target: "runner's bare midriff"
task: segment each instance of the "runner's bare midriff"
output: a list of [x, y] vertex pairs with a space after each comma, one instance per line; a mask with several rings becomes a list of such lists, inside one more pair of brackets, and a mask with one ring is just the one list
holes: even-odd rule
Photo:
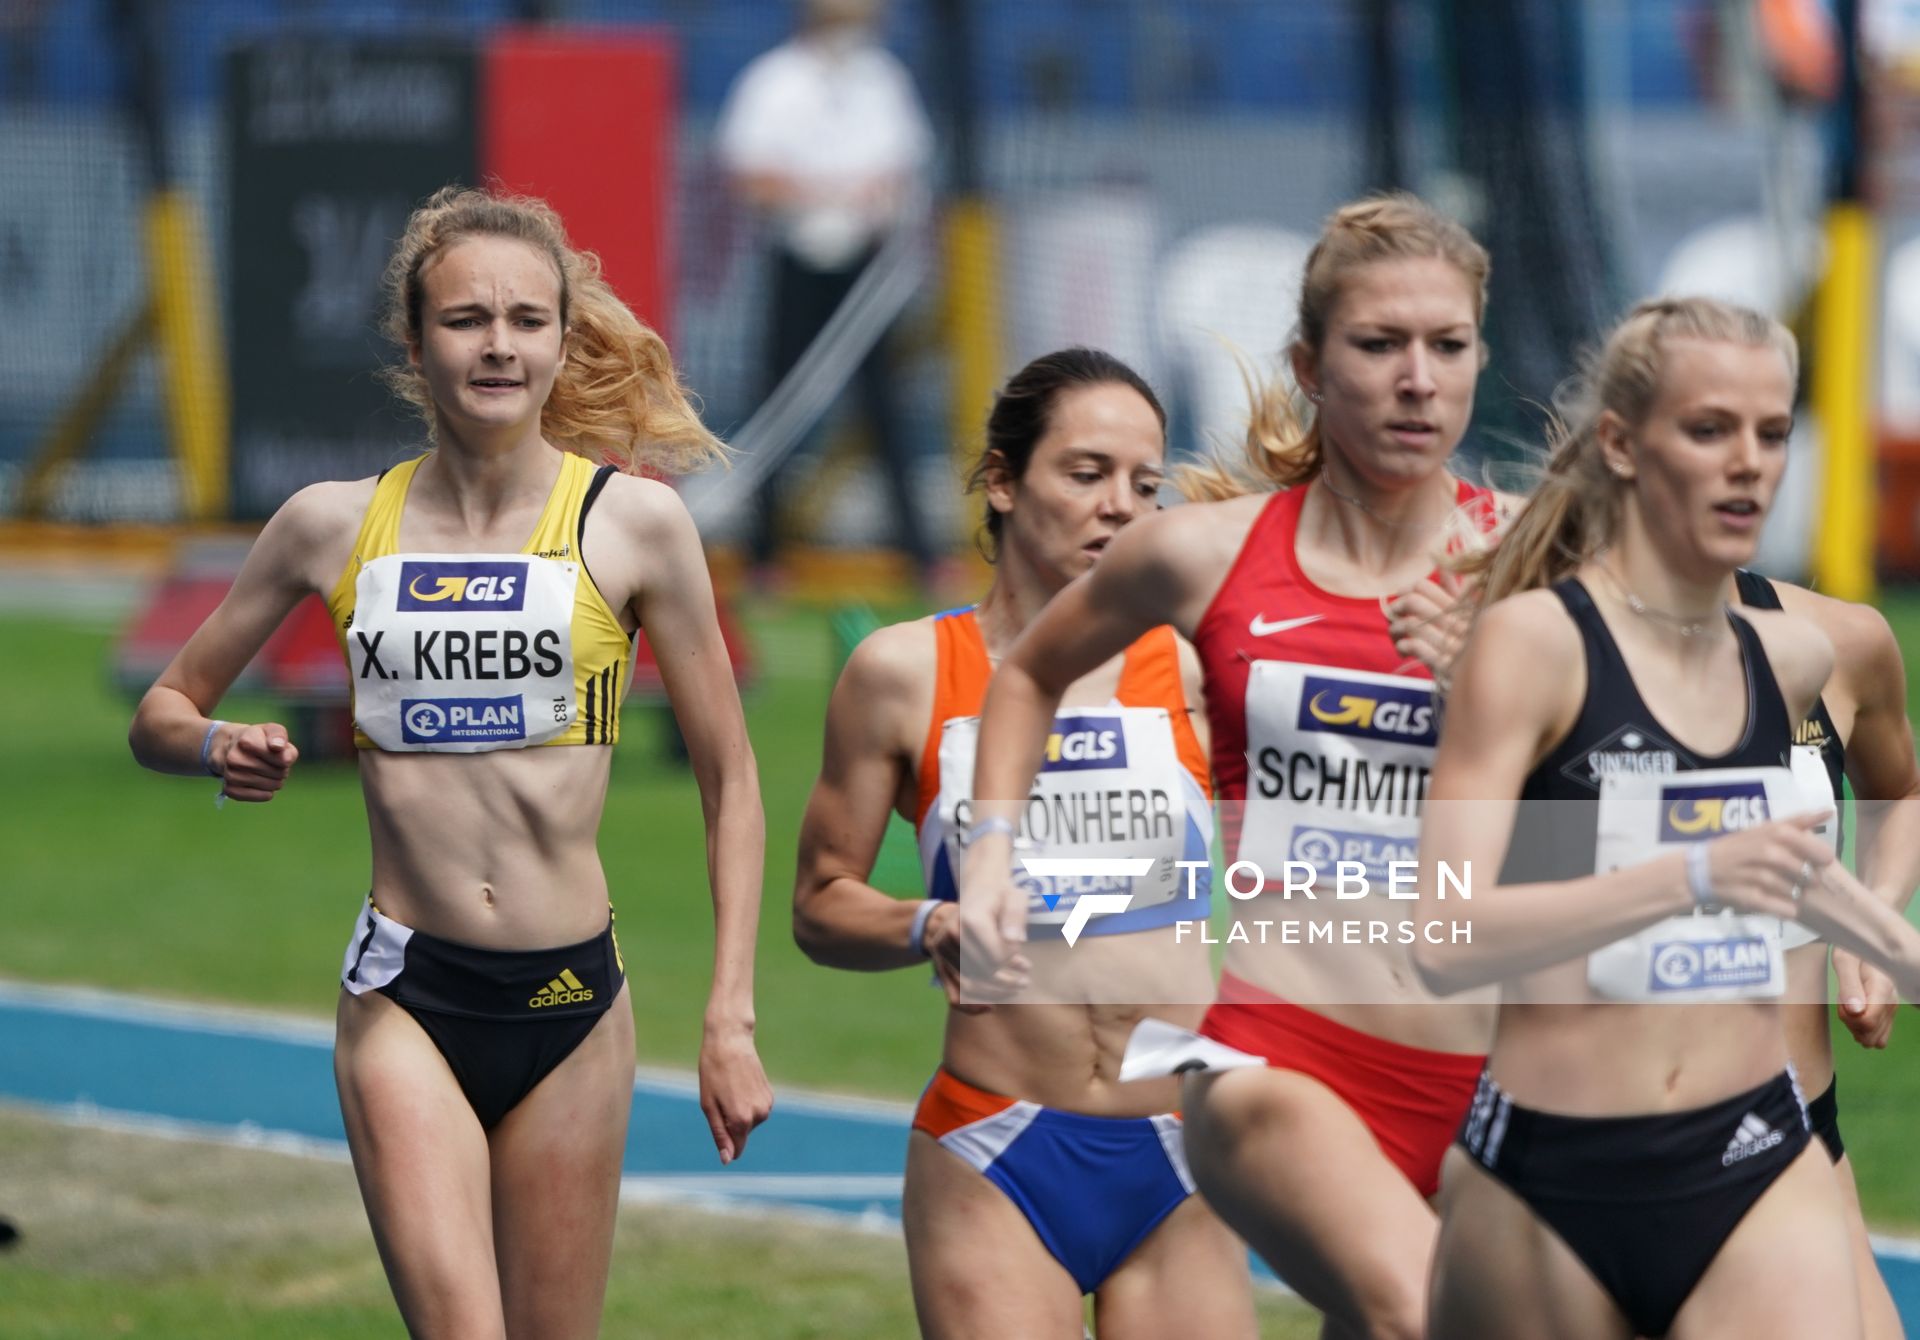
[[[1510, 985], [1503, 994], [1498, 1040], [1489, 1058], [1489, 1073], [1518, 1103], [1545, 1111], [1578, 1116], [1645, 1114], [1699, 1108], [1757, 1086], [1786, 1068], [1788, 1057], [1778, 1003], [1764, 1000], [1721, 1004], [1636, 1004], [1598, 999], [1586, 987], [1584, 960], [1541, 971]], [[1675, 1027], [1678, 1015], [1684, 1015], [1685, 1028]]]
[[1797, 947], [1787, 952], [1788, 992], [1781, 1016], [1789, 1050], [1797, 1070], [1804, 1094], [1810, 1099], [1824, 1091], [1835, 1078], [1831, 1028], [1832, 1011], [1828, 1001], [1828, 947], [1823, 941]]
[[1172, 927], [1105, 937], [1082, 937], [1075, 946], [1030, 944], [1036, 997], [1055, 1002], [998, 1006], [982, 1015], [949, 1011], [943, 1062], [958, 1077], [980, 1088], [1075, 1113], [1109, 1117], [1138, 1117], [1168, 1112], [1178, 1106], [1178, 1083], [1170, 1078], [1121, 1084], [1118, 1077], [1129, 1037], [1140, 1019], [1154, 1017], [1197, 1030], [1212, 991], [1205, 950], [1196, 943], [1176, 943]]
[[371, 833], [374, 901], [381, 911], [413, 929], [479, 947], [503, 949], [537, 948], [575, 943], [599, 933], [607, 924], [608, 888], [594, 839], [608, 788], [610, 749], [561, 746], [476, 754], [389, 754], [363, 749], [359, 758]]

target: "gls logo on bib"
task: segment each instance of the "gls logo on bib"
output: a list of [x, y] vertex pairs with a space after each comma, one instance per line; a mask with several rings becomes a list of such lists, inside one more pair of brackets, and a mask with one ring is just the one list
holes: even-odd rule
[[526, 584], [526, 562], [470, 561], [409, 561], [402, 564], [397, 609], [404, 611], [428, 611], [483, 610], [518, 611], [523, 607]]
[[1758, 780], [1684, 785], [1665, 785], [1660, 792], [1660, 843], [1705, 841], [1767, 822], [1770, 818], [1764, 783]]
[[1055, 730], [1048, 735], [1041, 770], [1051, 772], [1127, 768], [1127, 752], [1122, 720], [1117, 716], [1097, 715], [1063, 715], [1055, 718]]
[[1437, 740], [1432, 690], [1428, 689], [1369, 683], [1310, 674], [1305, 677], [1296, 727], [1304, 731], [1324, 732], [1431, 747]]

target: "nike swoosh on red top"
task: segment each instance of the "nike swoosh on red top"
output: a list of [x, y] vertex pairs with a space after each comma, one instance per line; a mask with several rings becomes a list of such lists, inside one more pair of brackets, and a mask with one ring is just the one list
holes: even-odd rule
[[1257, 615], [1251, 621], [1249, 627], [1250, 634], [1257, 638], [1279, 633], [1318, 621], [1325, 616], [1314, 614], [1290, 619], [1267, 621], [1261, 616]]

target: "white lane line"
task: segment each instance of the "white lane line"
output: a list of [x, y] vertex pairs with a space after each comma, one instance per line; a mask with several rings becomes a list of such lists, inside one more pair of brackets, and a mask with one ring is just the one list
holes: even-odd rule
[[[158, 1026], [218, 1036], [236, 1036], [331, 1048], [334, 1038], [334, 1024], [311, 1016], [245, 1007], [180, 1001], [91, 987], [38, 984], [0, 977], [0, 1005], [136, 1025]], [[780, 1084], [775, 1093], [779, 1110], [903, 1126], [911, 1120], [914, 1105], [891, 1100], [838, 1094]], [[697, 1100], [699, 1088], [696, 1074], [667, 1067], [643, 1065], [636, 1067], [635, 1091]]]
[[216, 1006], [111, 991], [92, 987], [54, 986], [0, 978], [0, 1005], [136, 1025], [159, 1026], [213, 1035], [253, 1037], [305, 1046], [332, 1047], [334, 1024], [314, 1017], [234, 1006]]
[[902, 1233], [899, 1219], [871, 1203], [856, 1212], [833, 1210], [806, 1204], [726, 1196], [679, 1188], [661, 1187], [653, 1178], [623, 1177], [620, 1194], [621, 1204], [651, 1207], [673, 1206], [691, 1208], [710, 1214], [764, 1220], [768, 1218], [804, 1225], [896, 1238]]
[[[87, 987], [53, 986], [0, 978], [0, 1004], [138, 1024], [156, 1024], [213, 1034], [259, 1037], [305, 1045], [332, 1046], [333, 1025], [311, 1017], [242, 1007], [205, 1005]], [[264, 1129], [252, 1123], [226, 1126], [102, 1109], [90, 1104], [46, 1105], [0, 1098], [0, 1104], [37, 1112], [68, 1123], [100, 1129], [269, 1150], [339, 1162], [347, 1159], [346, 1144]], [[907, 1122], [913, 1105], [781, 1087], [776, 1090], [777, 1109], [859, 1119]], [[717, 1185], [712, 1192], [672, 1184], [685, 1179], [624, 1176], [622, 1199], [650, 1200], [729, 1201]], [[637, 1070], [635, 1091], [698, 1096], [697, 1078], [685, 1072], [647, 1065]], [[1920, 1238], [1873, 1233], [1870, 1239], [1876, 1253], [1889, 1259], [1920, 1263]], [[871, 1175], [852, 1175], [824, 1180], [861, 1186], [873, 1180]], [[863, 1217], [820, 1209], [814, 1213], [835, 1222]], [[690, 1175], [721, 1180], [725, 1174]], [[862, 1190], [847, 1193], [864, 1196], [878, 1193]], [[781, 1208], [761, 1200], [759, 1208]]]
[[710, 1173], [704, 1174], [627, 1174], [622, 1183], [635, 1183], [665, 1193], [707, 1194], [737, 1197], [864, 1199], [897, 1199], [901, 1195], [903, 1179], [900, 1175], [874, 1174], [789, 1174]]
[[[900, 1221], [874, 1203], [899, 1197], [902, 1178], [888, 1175], [750, 1174], [623, 1175], [621, 1201], [636, 1204], [685, 1204], [719, 1212], [778, 1216], [857, 1230], [898, 1233]], [[91, 1103], [47, 1104], [0, 1099], [0, 1111], [13, 1111], [77, 1128], [181, 1142], [260, 1151], [342, 1165], [350, 1164], [348, 1144], [264, 1128], [252, 1123], [226, 1124], [198, 1122], [104, 1108]], [[807, 1197], [867, 1202], [858, 1209], [843, 1210], [789, 1203]]]
[[1920, 1239], [1897, 1237], [1879, 1234], [1870, 1234], [1870, 1243], [1876, 1255], [1905, 1262], [1920, 1263]]
[[106, 1108], [87, 1102], [51, 1104], [9, 1099], [0, 1099], [0, 1110], [23, 1112], [68, 1126], [182, 1142], [206, 1143], [234, 1148], [253, 1149], [340, 1164], [350, 1163], [349, 1149], [344, 1140], [329, 1140], [261, 1127], [255, 1123], [207, 1123]]

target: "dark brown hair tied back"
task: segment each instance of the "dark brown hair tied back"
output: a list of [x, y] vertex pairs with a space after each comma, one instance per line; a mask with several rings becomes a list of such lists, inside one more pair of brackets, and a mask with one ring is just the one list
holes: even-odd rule
[[[1164, 433], [1168, 417], [1158, 398], [1143, 377], [1122, 360], [1102, 350], [1076, 346], [1037, 357], [1011, 377], [997, 395], [987, 421], [985, 445], [968, 476], [967, 493], [984, 490], [990, 475], [1003, 470], [1015, 481], [1023, 477], [1039, 441], [1047, 433], [1055, 407], [1063, 395], [1071, 390], [1107, 384], [1123, 385], [1137, 392], [1152, 408]], [[996, 562], [1004, 517], [988, 505], [979, 547], [989, 562]]]

